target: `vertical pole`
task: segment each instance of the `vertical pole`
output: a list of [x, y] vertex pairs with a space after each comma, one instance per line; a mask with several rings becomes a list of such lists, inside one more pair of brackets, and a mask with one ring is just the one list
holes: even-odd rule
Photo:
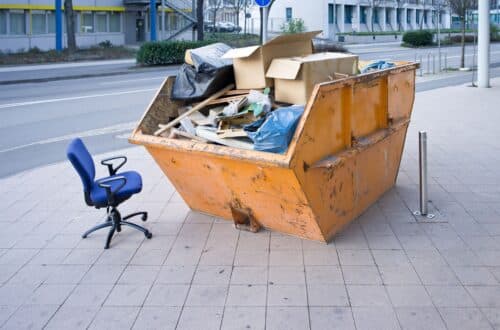
[[263, 27], [262, 32], [263, 30], [262, 43], [264, 44], [267, 42], [268, 38], [268, 7], [266, 6], [264, 7], [263, 8], [263, 16], [262, 21]]
[[437, 71], [441, 72], [441, 48], [440, 31], [440, 27], [441, 7], [441, 3], [438, 3], [438, 11], [437, 16], [438, 14], [437, 21], [437, 36], [439, 60], [439, 70]]
[[[162, 28], [161, 33], [161, 40], [164, 40], [165, 38], [165, 0], [161, 0], [161, 11], [162, 9], [161, 16], [161, 24]], [[194, 41], [194, 38], [193, 39]]]
[[427, 72], [429, 75], [431, 71], [429, 70], [431, 70], [430, 65], [430, 61], [431, 55], [432, 54], [428, 53], [427, 60]]
[[421, 54], [419, 59], [420, 67], [420, 71], [419, 69], [420, 73], [420, 77], [424, 76], [423, 75], [423, 61], [422, 56]]
[[434, 74], [436, 73], [435, 62], [436, 64], [435, 58], [435, 54], [432, 54], [432, 73]]
[[156, 29], [156, 0], [150, 0], [150, 41], [155, 41], [157, 40]]
[[55, 16], [56, 22], [56, 50], [60, 52], [61, 51], [62, 51], [63, 40], [62, 31], [63, 31], [62, 26], [62, 0], [55, 0], [55, 10], [56, 18]]
[[489, 11], [490, 1], [483, 0], [485, 1], [478, 1], [478, 87], [482, 88], [486, 88], [490, 87], [489, 69], [490, 57], [489, 53], [490, 43], [490, 18]]
[[445, 72], [448, 72], [448, 66], [447, 61], [448, 63], [447, 53], [445, 53], [444, 56], [444, 62], [445, 68]]
[[427, 178], [427, 133], [424, 131], [419, 131], [419, 164], [420, 176], [419, 180], [420, 188], [420, 214], [424, 216], [428, 213], [428, 201]]

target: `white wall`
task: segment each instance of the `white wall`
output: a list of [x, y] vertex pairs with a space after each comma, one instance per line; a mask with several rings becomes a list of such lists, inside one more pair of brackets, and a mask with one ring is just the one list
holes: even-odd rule
[[[37, 47], [42, 50], [46, 50], [55, 49], [55, 34], [46, 34], [44, 35], [34, 35], [30, 37], [26, 36], [0, 36], [0, 50], [4, 52], [17, 52], [21, 50], [27, 51], [31, 48]], [[97, 33], [93, 34], [76, 34], [76, 40], [77, 46], [81, 48], [87, 48], [103, 41], [109, 40], [114, 45], [123, 45], [125, 42], [124, 33]], [[66, 36], [63, 37], [63, 45], [65, 48], [67, 44], [66, 40]]]

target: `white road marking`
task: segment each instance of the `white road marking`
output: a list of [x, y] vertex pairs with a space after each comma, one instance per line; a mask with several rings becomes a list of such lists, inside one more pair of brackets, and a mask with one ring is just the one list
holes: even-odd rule
[[124, 136], [134, 128], [136, 124], [135, 120], [134, 122], [124, 123], [102, 128], [95, 129], [61, 136], [38, 141], [5, 149], [1, 150], [0, 149], [0, 153], [3, 153], [17, 150], [37, 145], [41, 145], [59, 142], [73, 139], [79, 137], [89, 137], [116, 133], [120, 133]]
[[141, 93], [146, 92], [155, 91], [159, 88], [151, 88], [147, 89], [132, 90], [119, 92], [99, 94], [79, 96], [60, 98], [40, 100], [23, 102], [6, 104], [0, 104], [0, 109], [32, 105], [50, 103], [66, 101], [86, 99], [89, 98], [101, 97], [121, 95], [128, 94]]

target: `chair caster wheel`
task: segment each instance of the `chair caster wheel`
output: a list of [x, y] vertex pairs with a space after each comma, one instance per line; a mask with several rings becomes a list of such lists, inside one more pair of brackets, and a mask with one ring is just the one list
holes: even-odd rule
[[145, 235], [147, 239], [151, 239], [152, 237], [152, 233], [150, 232], [146, 232]]
[[82, 235], [82, 239], [88, 238], [87, 237], [87, 235]]
[[146, 221], [148, 217], [148, 214], [146, 213], [142, 215], [141, 218], [142, 221]]

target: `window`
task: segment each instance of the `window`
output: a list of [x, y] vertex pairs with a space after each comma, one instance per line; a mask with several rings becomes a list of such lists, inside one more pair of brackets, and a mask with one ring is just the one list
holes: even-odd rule
[[335, 18], [335, 14], [334, 5], [332, 4], [328, 4], [328, 20], [329, 24], [335, 24], [336, 20]]
[[411, 13], [412, 12], [408, 11], [406, 13], [406, 20], [407, 24], [410, 24], [411, 22]]
[[107, 17], [106, 13], [96, 13], [95, 17], [96, 19], [96, 32], [107, 32]]
[[3, 10], [0, 10], [0, 35], [2, 34], [6, 34], [7, 32], [7, 12]]
[[52, 12], [48, 12], [47, 16], [48, 28], [48, 33], [56, 33], [55, 24], [55, 13], [51, 11]]
[[379, 22], [379, 10], [377, 8], [373, 8], [373, 22], [376, 24], [380, 23]]
[[25, 16], [24, 11], [20, 10], [22, 11], [10, 11], [9, 20], [10, 18], [10, 34], [19, 35], [26, 34], [26, 27]]
[[111, 12], [109, 16], [109, 31], [112, 32], [121, 32], [121, 14], [119, 13]]
[[292, 20], [292, 9], [291, 7], [287, 7], [286, 10], [286, 20], [287, 22], [291, 20]]
[[421, 20], [421, 12], [422, 11], [418, 10], [416, 12], [416, 23], [419, 24], [420, 24]]
[[367, 17], [367, 13], [366, 15], [367, 8], [365, 7], [361, 7], [360, 10], [360, 23], [362, 24], [366, 24], [367, 19], [366, 19]]
[[42, 12], [36, 11], [32, 11], [31, 20], [31, 30], [32, 34], [46, 34], [47, 32], [46, 16], [45, 12], [41, 11]]
[[94, 32], [93, 16], [92, 13], [88, 12], [84, 13], [83, 11], [81, 14], [81, 32], [86, 33], [90, 33]]
[[385, 9], [385, 22], [386, 24], [390, 24], [391, 23], [390, 20], [390, 16], [391, 12], [390, 12], [389, 8], [385, 8], [384, 11]]
[[345, 6], [344, 19], [344, 23], [348, 24], [352, 24], [352, 17], [353, 7], [351, 6]]

